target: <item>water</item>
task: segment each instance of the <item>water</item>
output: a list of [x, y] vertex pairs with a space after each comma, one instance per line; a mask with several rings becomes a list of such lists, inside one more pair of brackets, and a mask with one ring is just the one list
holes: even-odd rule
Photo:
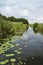
[[[0, 50], [1, 52], [0, 52], [0, 65], [43, 65], [43, 35], [41, 35], [40, 33], [34, 33], [34, 32], [32, 28], [29, 28], [26, 32], [25, 31], [23, 35], [20, 38], [16, 39], [16, 41], [8, 43], [6, 45], [4, 45], [4, 47], [2, 46]], [[3, 47], [3, 48], [2, 48]]]

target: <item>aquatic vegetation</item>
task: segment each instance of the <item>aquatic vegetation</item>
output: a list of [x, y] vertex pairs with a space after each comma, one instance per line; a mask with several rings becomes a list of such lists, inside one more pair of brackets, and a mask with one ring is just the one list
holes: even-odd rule
[[22, 50], [22, 48], [19, 48], [19, 50]]
[[20, 54], [22, 53], [18, 50], [14, 50], [14, 52], [18, 53], [16, 54]]
[[20, 63], [17, 64], [20, 65]]
[[4, 60], [6, 61], [1, 61], [0, 64], [3, 65], [9, 62], [9, 60]]
[[32, 61], [34, 58], [35, 57], [32, 57]]
[[26, 64], [24, 61], [24, 65]]
[[18, 62], [21, 64], [23, 64], [23, 62], [21, 61]]
[[14, 46], [13, 44], [10, 45], [12, 49]]
[[16, 44], [14, 45], [18, 47], [20, 45], [21, 44]]
[[14, 52], [18, 52], [18, 50], [14, 50]]
[[18, 50], [17, 54], [21, 54], [20, 50], [19, 52]]
[[18, 60], [22, 59], [20, 58], [22, 57], [18, 57]]
[[13, 62], [12, 65], [15, 65]]
[[[8, 41], [12, 39], [12, 37], [16, 35], [16, 36], [18, 35], [21, 36], [25, 30], [26, 31], [28, 29], [28, 26], [29, 26], [28, 21], [26, 19], [22, 19], [22, 18], [19, 19], [11, 16], [11, 17], [9, 17], [7, 18], [6, 16], [0, 15], [0, 41], [2, 43], [2, 42]], [[12, 41], [15, 41], [15, 40], [12, 40]], [[2, 17], [5, 17], [5, 18]], [[6, 19], [5, 18], [6, 18]], [[10, 18], [11, 18], [11, 19]], [[15, 20], [16, 19], [16, 20]]]
[[15, 59], [10, 59], [11, 62], [15, 62], [17, 60]]
[[[12, 65], [14, 65], [14, 62], [16, 62], [16, 58], [12, 58], [12, 57], [15, 57], [16, 55], [21, 54], [21, 50], [22, 50], [22, 48], [19, 48], [20, 45], [20, 43], [16, 43], [16, 44], [15, 43], [13, 44], [13, 42], [15, 42], [15, 40], [19, 39], [21, 35], [23, 34], [23, 32], [25, 32], [28, 28], [30, 26], [28, 25], [28, 21], [26, 19], [23, 19], [23, 18], [16, 18], [11, 16], [11, 17], [7, 17], [0, 14], [0, 55], [2, 55], [3, 58], [1, 58], [0, 60], [2, 59], [2, 60], [4, 60], [4, 61], [2, 61], [0, 62], [0, 65], [2, 64], [2, 65], [6, 65], [6, 63], [11, 62]], [[22, 58], [18, 57], [18, 60], [20, 60]], [[11, 53], [9, 52], [11, 50]], [[10, 60], [7, 60], [7, 59], [10, 59]], [[11, 49], [13, 49], [13, 51]], [[5, 61], [4, 59], [6, 59]], [[16, 50], [15, 50], [16, 47]], [[10, 58], [11, 57], [11, 59]], [[21, 63], [22, 64], [22, 62]], [[8, 52], [8, 53], [7, 53]], [[19, 64], [18, 65], [19, 65]]]
[[16, 54], [7, 54], [4, 56], [8, 57], [13, 56]]
[[26, 44], [24, 47], [28, 47]]
[[6, 42], [0, 45], [0, 54], [4, 53], [9, 50], [9, 49], [14, 47], [14, 45], [7, 42]]

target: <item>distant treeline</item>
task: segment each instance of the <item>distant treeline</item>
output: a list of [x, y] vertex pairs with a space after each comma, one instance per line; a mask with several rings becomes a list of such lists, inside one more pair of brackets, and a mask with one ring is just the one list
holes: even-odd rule
[[32, 24], [30, 26], [32, 27], [34, 32], [37, 33], [43, 34], [43, 24], [39, 23], [41, 24], [37, 23]]
[[9, 21], [12, 22], [23, 22], [23, 24], [30, 24], [27, 22], [29, 21], [23, 18], [16, 18], [13, 16], [7, 17], [1, 14], [0, 15], [0, 21], [3, 20]]

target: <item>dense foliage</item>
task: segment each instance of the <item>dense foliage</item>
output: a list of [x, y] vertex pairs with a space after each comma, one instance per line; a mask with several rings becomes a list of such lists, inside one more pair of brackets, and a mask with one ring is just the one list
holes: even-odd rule
[[13, 16], [7, 17], [0, 14], [0, 20], [6, 20], [12, 22], [21, 22], [25, 24], [30, 24], [27, 22], [29, 21], [23, 18], [16, 18]]
[[0, 14], [0, 42], [2, 42], [2, 40], [8, 38], [9, 39], [16, 34], [21, 34], [28, 28], [28, 24], [27, 26], [28, 22], [28, 21], [22, 18], [20, 19], [18, 19], [12, 16], [7, 18], [7, 17]]
[[35, 22], [32, 26], [35, 33], [39, 33], [43, 34], [43, 24], [36, 23]]
[[37, 29], [38, 25], [38, 23], [34, 23], [33, 25], [33, 29]]

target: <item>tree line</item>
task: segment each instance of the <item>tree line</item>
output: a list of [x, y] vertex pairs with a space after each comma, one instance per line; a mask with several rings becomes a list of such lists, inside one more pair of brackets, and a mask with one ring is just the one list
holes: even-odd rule
[[9, 21], [12, 22], [22, 22], [24, 24], [29, 24], [27, 19], [21, 18], [16, 18], [13, 16], [7, 17], [1, 14], [0, 15], [0, 21], [3, 20]]

